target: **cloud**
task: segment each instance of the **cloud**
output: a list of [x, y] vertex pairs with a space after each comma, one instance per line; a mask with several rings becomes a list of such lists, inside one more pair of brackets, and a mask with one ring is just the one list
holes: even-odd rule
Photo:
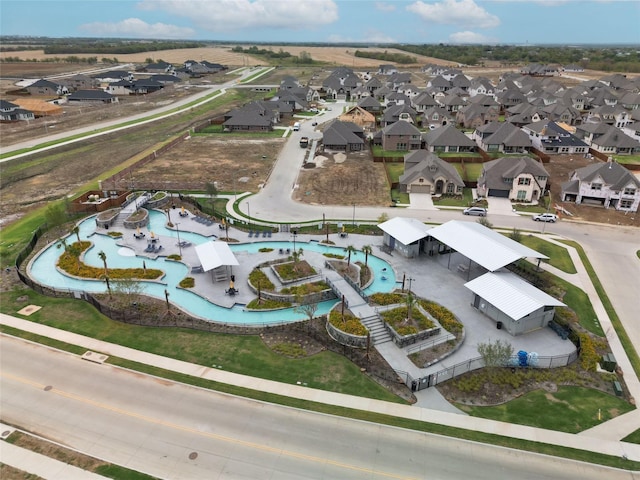
[[497, 43], [497, 39], [477, 33], [470, 31], [463, 31], [461, 32], [457, 32], [450, 35], [449, 38], [452, 43], [469, 44], [490, 44]]
[[96, 22], [80, 25], [79, 30], [88, 32], [95, 36], [103, 36], [147, 38], [165, 38], [180, 39], [192, 37], [195, 32], [192, 28], [182, 27], [160, 23], [150, 24], [138, 18], [129, 18], [116, 23], [110, 23]]
[[373, 29], [371, 29], [364, 32], [364, 37], [362, 41], [366, 42], [377, 43], [396, 43], [397, 41], [396, 39], [383, 32]]
[[302, 30], [332, 23], [338, 19], [338, 9], [335, 0], [298, 1], [243, 0], [142, 0], [137, 7], [143, 10], [160, 10], [177, 17], [183, 17], [189, 20], [202, 29], [213, 32], [246, 29], [254, 30], [261, 28]]
[[385, 12], [391, 12], [396, 10], [396, 6], [392, 4], [381, 2], [375, 2], [375, 6], [376, 10], [377, 10]]
[[465, 26], [469, 25], [478, 28], [492, 28], [500, 25], [500, 19], [496, 16], [489, 13], [474, 2], [474, 0], [444, 0], [438, 3], [429, 4], [421, 1], [416, 2], [406, 7], [407, 10], [417, 15], [425, 21], [442, 24]]

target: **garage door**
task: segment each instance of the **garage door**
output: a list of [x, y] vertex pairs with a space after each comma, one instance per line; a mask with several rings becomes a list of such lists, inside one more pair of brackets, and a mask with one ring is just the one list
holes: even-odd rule
[[428, 194], [431, 193], [431, 186], [429, 185], [411, 185], [411, 193], [424, 193]]
[[509, 194], [509, 190], [508, 190], [489, 189], [488, 194], [488, 196], [506, 198], [508, 198]]

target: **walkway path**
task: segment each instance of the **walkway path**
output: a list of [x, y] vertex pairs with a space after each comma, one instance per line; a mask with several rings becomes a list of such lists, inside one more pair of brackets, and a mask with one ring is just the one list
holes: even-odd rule
[[[12, 444], [5, 441], [0, 441], [0, 461], [4, 464], [9, 465], [17, 469], [37, 476], [47, 480], [100, 480], [108, 478], [76, 467], [55, 459]], [[9, 436], [15, 429], [4, 424], [0, 424], [3, 439]]]

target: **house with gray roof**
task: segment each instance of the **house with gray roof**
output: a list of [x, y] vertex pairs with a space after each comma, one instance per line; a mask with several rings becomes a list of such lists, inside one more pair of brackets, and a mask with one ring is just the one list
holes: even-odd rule
[[0, 100], [0, 122], [11, 122], [25, 120], [34, 120], [35, 116], [33, 112], [23, 108], [11, 102], [4, 100]]
[[489, 127], [477, 134], [474, 133], [474, 138], [479, 147], [488, 152], [499, 152], [507, 154], [514, 153], [521, 153], [526, 154], [531, 150], [532, 144], [529, 136], [513, 124], [505, 122], [500, 123], [496, 122], [491, 123], [480, 127], [477, 130], [487, 127], [492, 126], [491, 133]]
[[425, 193], [437, 195], [461, 195], [464, 187], [464, 183], [458, 172], [453, 166], [432, 153], [425, 150], [416, 150], [404, 156], [404, 172], [399, 179], [399, 189], [404, 192], [409, 193]]
[[465, 128], [477, 128], [482, 125], [492, 122], [496, 122], [499, 117], [499, 111], [497, 107], [487, 107], [483, 105], [472, 103], [461, 108], [456, 114], [456, 120], [457, 124], [462, 126]]
[[528, 134], [534, 148], [535, 148], [547, 154], [584, 154], [588, 152], [589, 146], [577, 137], [564, 129], [554, 122], [549, 120], [541, 120], [541, 121], [526, 125], [522, 127], [523, 131]]
[[71, 103], [79, 102], [86, 103], [105, 103], [105, 104], [118, 102], [118, 98], [111, 94], [102, 90], [79, 90], [72, 93], [67, 96], [67, 101]]
[[427, 150], [431, 152], [474, 152], [477, 147], [474, 141], [469, 138], [462, 132], [452, 125], [447, 125], [435, 129], [423, 135], [423, 137]]
[[229, 113], [232, 115], [222, 124], [225, 131], [237, 132], [248, 131], [269, 131], [273, 129], [273, 124], [272, 120], [269, 116], [260, 114], [259, 111], [251, 109], [238, 109]]
[[360, 78], [350, 69], [346, 67], [338, 67], [324, 80], [322, 86], [326, 96], [328, 98], [336, 100], [348, 100], [350, 97], [353, 90], [362, 85]]
[[562, 184], [561, 189], [562, 201], [573, 202], [580, 204], [598, 206], [624, 211], [637, 212], [640, 204], [640, 180], [624, 167], [616, 162], [610, 161], [608, 162], [600, 162], [575, 170], [571, 175], [569, 181]]
[[487, 197], [487, 196], [508, 198], [513, 201], [528, 202], [538, 202], [543, 195], [547, 186], [549, 175], [540, 162], [528, 156], [520, 157], [504, 157], [484, 163], [482, 173], [478, 180], [477, 192], [479, 196]]
[[335, 120], [328, 125], [323, 132], [322, 145], [325, 150], [331, 150], [348, 152], [364, 150], [365, 145], [364, 136], [364, 132], [362, 128], [354, 123]]
[[418, 112], [424, 112], [429, 108], [436, 107], [438, 104], [431, 95], [427, 92], [423, 91], [411, 99], [411, 104], [414, 109]]
[[603, 133], [590, 140], [590, 147], [597, 151], [605, 154], [632, 155], [640, 153], [640, 142], [637, 140], [627, 135], [620, 129], [612, 126], [608, 126], [607, 130]]
[[380, 137], [382, 148], [389, 151], [402, 151], [417, 150], [422, 147], [422, 142], [421, 133], [415, 125], [407, 121], [401, 120], [388, 125], [381, 130]]
[[32, 95], [37, 96], [58, 96], [63, 95], [69, 93], [69, 89], [65, 86], [61, 84], [55, 83], [48, 80], [40, 79], [24, 88]]
[[357, 106], [371, 113], [376, 114], [380, 112], [384, 109], [383, 105], [375, 98], [371, 96], [361, 98], [363, 99], [358, 102]]
[[391, 105], [385, 109], [380, 120], [382, 126], [385, 127], [399, 121], [403, 121], [417, 124], [418, 113], [409, 105], [405, 103], [401, 105]]

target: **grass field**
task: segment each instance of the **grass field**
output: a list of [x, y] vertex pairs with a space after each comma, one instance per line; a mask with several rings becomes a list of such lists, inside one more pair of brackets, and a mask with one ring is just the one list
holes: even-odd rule
[[530, 248], [549, 257], [548, 263], [553, 266], [567, 273], [572, 274], [576, 273], [576, 269], [567, 250], [562, 247], [535, 236], [529, 235], [522, 235], [521, 239], [521, 243]]
[[[632, 410], [633, 406], [624, 400], [596, 390], [579, 387], [560, 386], [557, 391], [552, 393], [542, 390], [537, 390], [502, 405], [491, 407], [482, 407], [462, 405], [457, 405], [460, 409], [474, 416], [511, 423], [571, 433], [577, 433], [587, 429]], [[601, 414], [601, 420], [597, 417]]]

